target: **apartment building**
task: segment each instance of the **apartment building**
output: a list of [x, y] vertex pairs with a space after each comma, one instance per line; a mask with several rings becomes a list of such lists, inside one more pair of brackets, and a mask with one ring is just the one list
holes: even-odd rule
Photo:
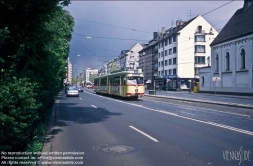
[[218, 34], [218, 32], [200, 15], [188, 21], [176, 20], [176, 26], [168, 29], [167, 30], [163, 27], [161, 32], [158, 36], [158, 76], [163, 79], [163, 89], [172, 90], [183, 89], [187, 89], [192, 88], [194, 83], [199, 81], [199, 68], [210, 65], [210, 59], [211, 51], [209, 46]]

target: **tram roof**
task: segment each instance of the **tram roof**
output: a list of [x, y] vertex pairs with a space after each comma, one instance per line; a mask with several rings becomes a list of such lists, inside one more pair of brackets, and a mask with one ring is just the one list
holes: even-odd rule
[[96, 77], [94, 78], [99, 78], [107, 76], [115, 75], [124, 74], [143, 74], [142, 70], [140, 69], [136, 69], [138, 70], [134, 70], [120, 71], [114, 71], [114, 72], [109, 74], [103, 75]]

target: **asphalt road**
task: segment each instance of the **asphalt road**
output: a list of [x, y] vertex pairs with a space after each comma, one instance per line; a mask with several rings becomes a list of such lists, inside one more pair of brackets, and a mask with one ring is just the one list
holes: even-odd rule
[[[52, 162], [46, 165], [60, 165], [62, 164], [51, 164], [56, 161], [66, 161], [79, 163], [79, 165], [94, 166], [166, 166], [170, 165], [175, 166], [183, 166], [216, 165], [220, 166], [235, 165], [253, 165], [253, 121], [252, 110], [211, 105], [187, 102], [178, 102], [145, 97], [136, 101], [123, 100], [97, 95], [92, 92], [94, 90], [86, 90], [77, 97], [65, 97], [64, 92], [60, 93], [55, 105], [55, 110], [53, 128], [53, 133], [50, 133], [44, 147], [43, 152], [59, 152], [56, 157], [66, 156], [70, 157], [84, 157], [73, 159], [61, 159], [41, 160], [45, 162]], [[239, 158], [233, 158], [233, 153]], [[58, 155], [64, 153], [66, 155]], [[72, 153], [79, 153], [80, 155]]]

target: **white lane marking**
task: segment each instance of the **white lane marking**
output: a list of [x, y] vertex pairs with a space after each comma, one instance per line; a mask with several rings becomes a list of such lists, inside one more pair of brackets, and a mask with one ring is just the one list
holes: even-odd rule
[[[215, 110], [214, 109], [202, 108], [201, 107], [202, 110], [206, 110], [214, 112], [219, 112], [229, 114], [237, 115], [241, 116], [250, 117], [249, 115], [245, 115], [241, 114], [228, 112]], [[178, 106], [183, 108], [183, 107], [191, 109], [190, 108], [197, 110], [198, 111], [197, 109], [201, 109], [200, 108], [191, 106], [183, 106], [179, 104], [169, 103], [171, 105], [173, 105]], [[165, 102], [152, 100], [144, 99], [141, 100], [145, 100], [157, 102], [168, 104]]]
[[[140, 107], [150, 110], [157, 112], [158, 112], [174, 116], [190, 120], [202, 123], [207, 124], [214, 126], [216, 126], [222, 128], [228, 129], [234, 131], [235, 131], [246, 134], [251, 135], [253, 136], [253, 132], [237, 128], [236, 128], [229, 126], [224, 125], [212, 122], [209, 122], [195, 119], [182, 116], [178, 115], [179, 114], [172, 113], [165, 111], [157, 110], [150, 108], [135, 104], [133, 104], [117, 100], [102, 96], [97, 96], [100, 97], [105, 98], [111, 100], [112, 100], [123, 103], [131, 105], [138, 107]], [[225, 113], [227, 112], [222, 112]], [[92, 94], [91, 92], [90, 94]], [[94, 93], [93, 95], [95, 95]], [[152, 99], [151, 101], [153, 101]]]
[[79, 99], [82, 100], [82, 98]]
[[96, 106], [92, 105], [91, 104], [92, 107], [97, 108]]
[[159, 141], [151, 136], [136, 128], [132, 126], [128, 126], [131, 128], [135, 130], [140, 133], [149, 138], [155, 142], [159, 142]]

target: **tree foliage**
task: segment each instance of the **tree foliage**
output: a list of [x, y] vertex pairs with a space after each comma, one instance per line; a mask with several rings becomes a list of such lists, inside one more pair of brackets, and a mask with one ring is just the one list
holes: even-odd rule
[[52, 105], [57, 94], [62, 88], [63, 79], [66, 73], [65, 68], [69, 50], [69, 42], [71, 39], [71, 34], [74, 23], [74, 18], [62, 7], [69, 4], [70, 0], [0, 0], [0, 18], [1, 22], [0, 27], [0, 84], [1, 88], [0, 95], [0, 149], [3, 151], [24, 151], [29, 141], [33, 139], [35, 135], [36, 129], [42, 120], [45, 113]]
[[114, 62], [109, 70], [110, 73], [114, 71], [119, 70], [119, 66], [115, 63]]

